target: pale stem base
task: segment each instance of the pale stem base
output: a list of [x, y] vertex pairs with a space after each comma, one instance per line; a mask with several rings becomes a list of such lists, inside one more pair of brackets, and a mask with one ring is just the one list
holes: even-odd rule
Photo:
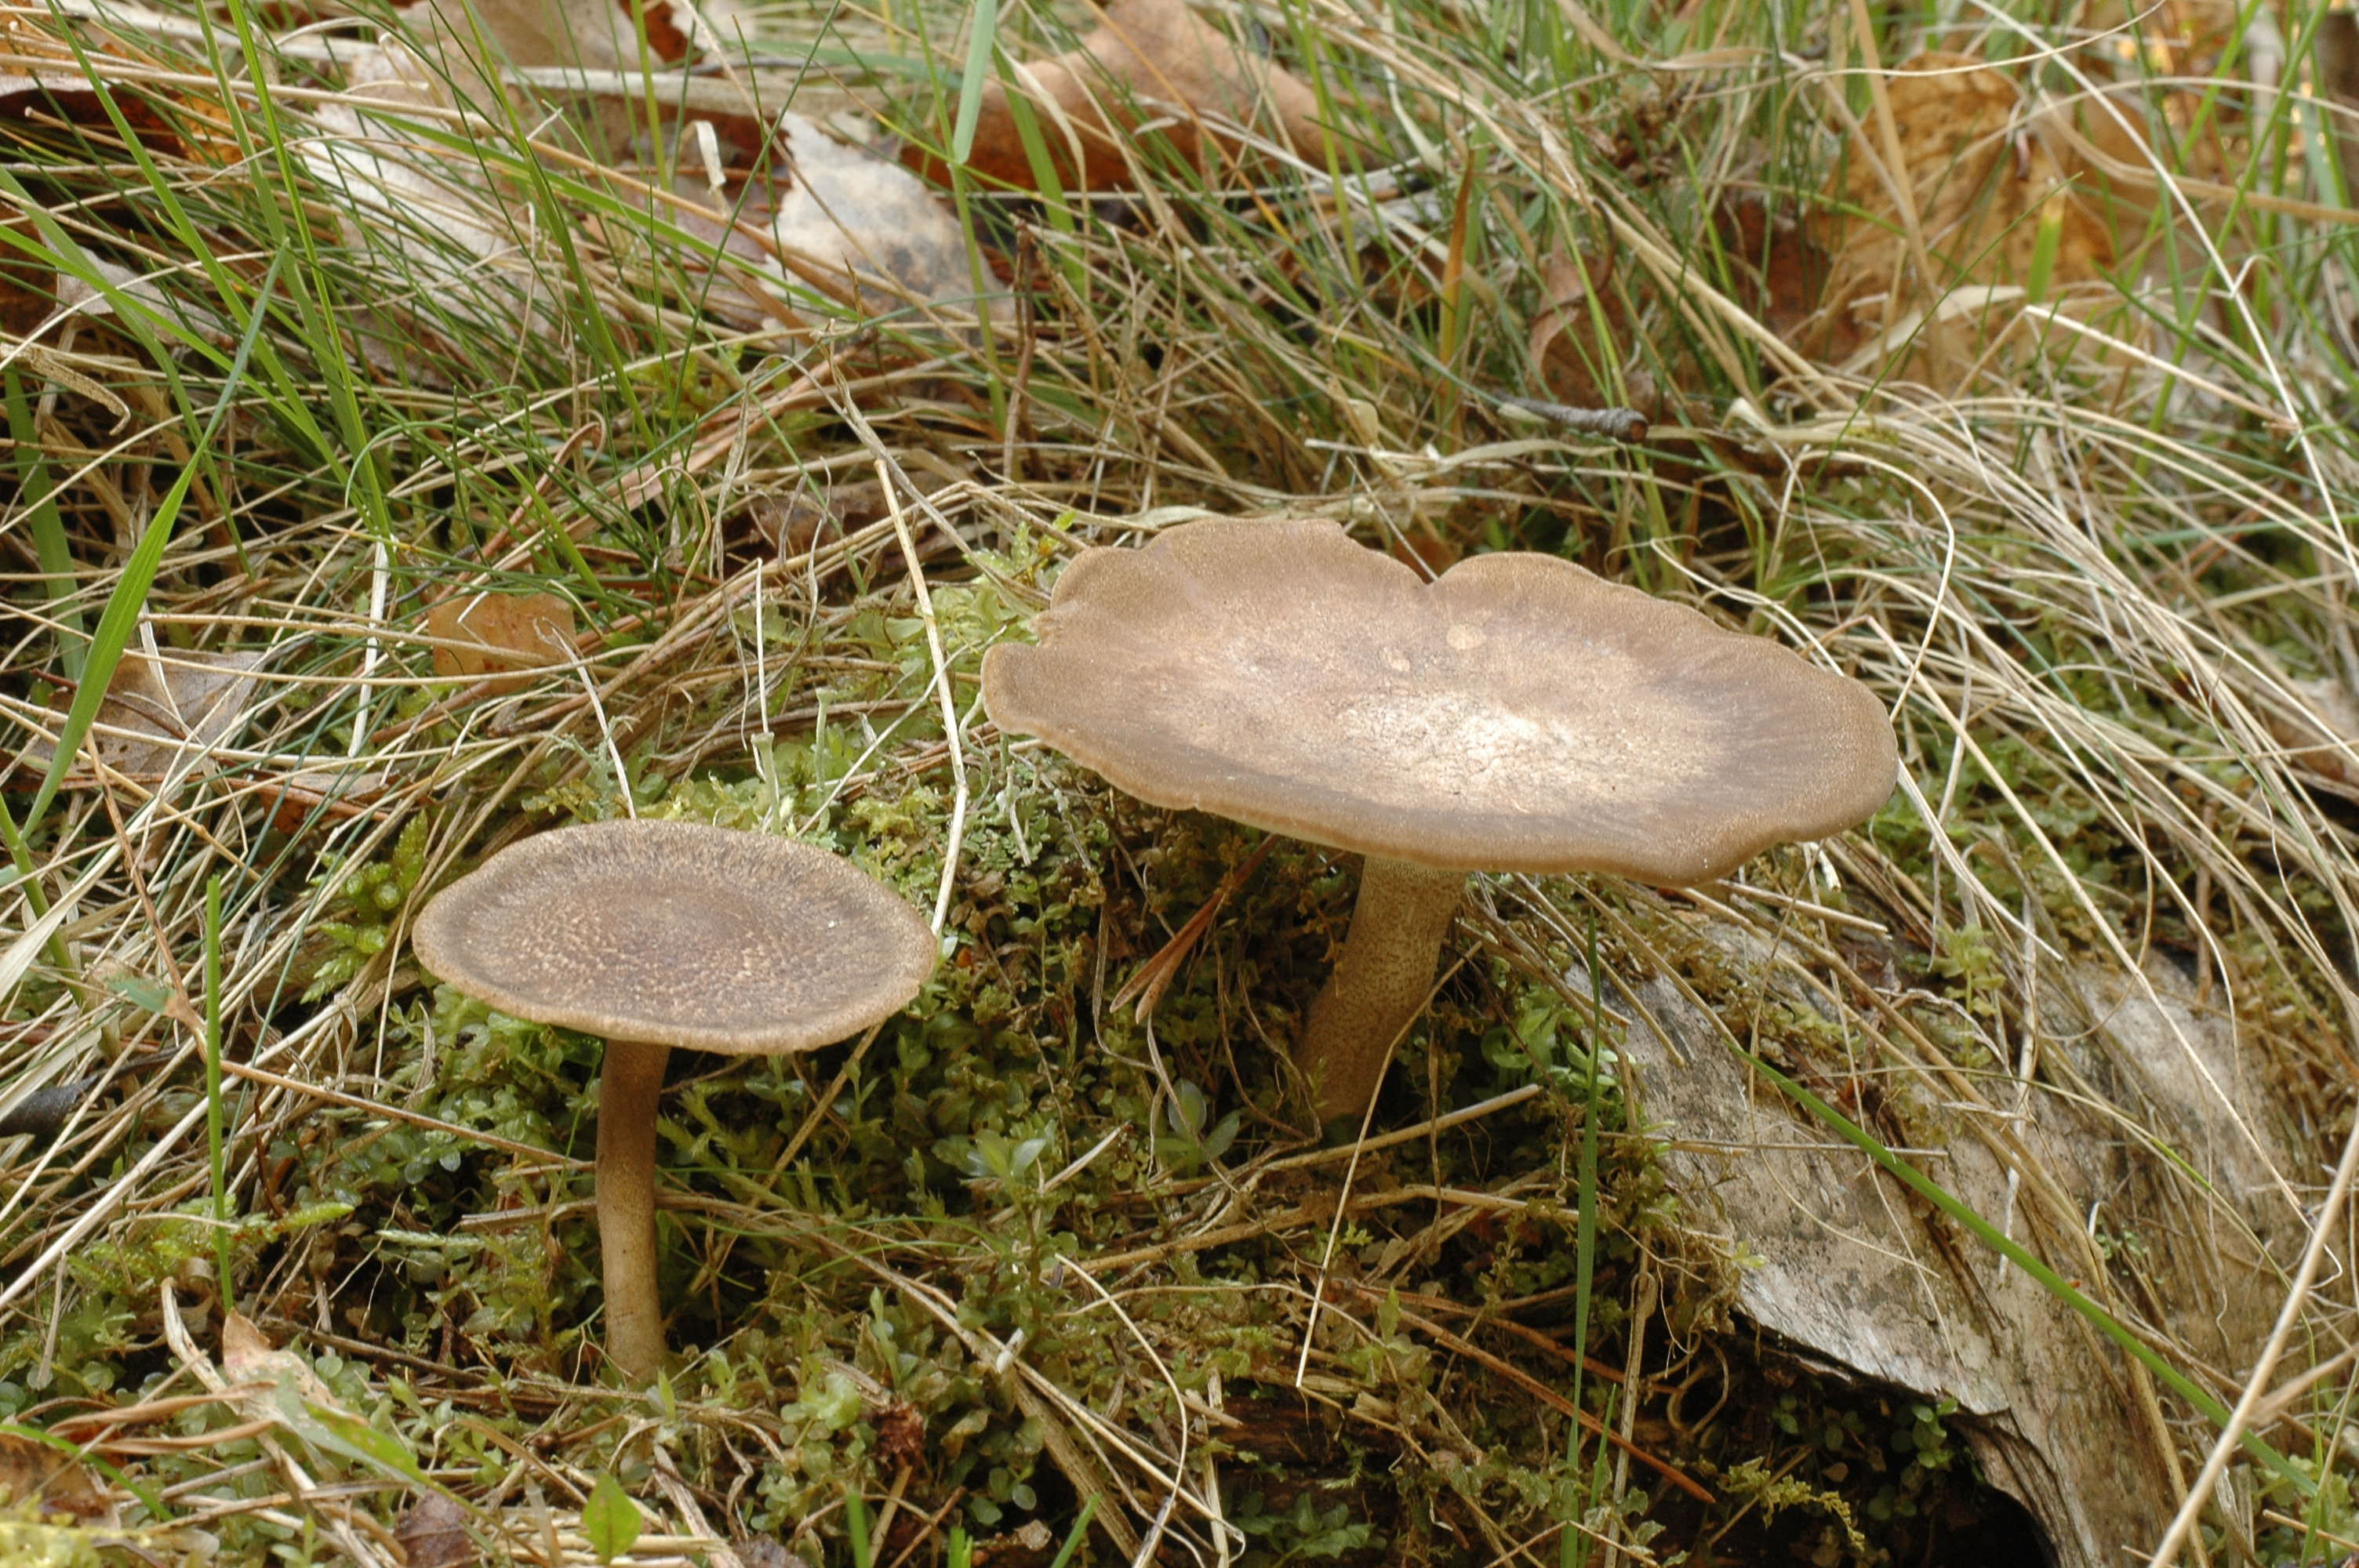
[[605, 1302], [608, 1355], [630, 1380], [651, 1381], [662, 1368], [666, 1345], [658, 1282], [655, 1218], [655, 1158], [657, 1110], [670, 1046], [617, 1040], [607, 1043], [602, 1075], [594, 1181]]
[[1347, 1118], [1356, 1124], [1375, 1098], [1397, 1039], [1422, 1009], [1432, 986], [1442, 945], [1462, 894], [1466, 874], [1370, 855], [1365, 861], [1353, 919], [1334, 971], [1310, 1008], [1295, 1059], [1311, 1083], [1321, 1126]]

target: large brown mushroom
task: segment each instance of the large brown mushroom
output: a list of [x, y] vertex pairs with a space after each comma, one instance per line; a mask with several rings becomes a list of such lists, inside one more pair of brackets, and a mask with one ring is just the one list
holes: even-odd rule
[[413, 942], [424, 967], [462, 991], [515, 1017], [593, 1033], [608, 1041], [601, 1079], [595, 1180], [609, 1354], [628, 1377], [646, 1380], [660, 1368], [665, 1349], [654, 1227], [656, 1108], [673, 1046], [732, 1054], [777, 1054], [809, 1050], [853, 1034], [906, 1006], [933, 968], [938, 945], [924, 918], [896, 894], [840, 857], [791, 840], [680, 821], [616, 821], [557, 828], [513, 845], [437, 894], [419, 918]]
[[1896, 741], [1882, 706], [1867, 688], [1763, 638], [1723, 630], [1701, 614], [1538, 553], [1471, 557], [1431, 581], [1327, 522], [1214, 519], [1167, 528], [1144, 550], [1093, 549], [1067, 568], [1036, 628], [1038, 644], [994, 647], [982, 668], [986, 711], [1002, 729], [1038, 735], [1146, 802], [1200, 810], [1366, 857], [1353, 923], [1332, 975], [1312, 1006], [1297, 1052], [1324, 1123], [1360, 1117], [1373, 1098], [1395, 1041], [1422, 1007], [1469, 871], [1607, 872], [1661, 886], [1715, 881], [1771, 844], [1820, 838], [1860, 822], [1878, 809], [1897, 780]]

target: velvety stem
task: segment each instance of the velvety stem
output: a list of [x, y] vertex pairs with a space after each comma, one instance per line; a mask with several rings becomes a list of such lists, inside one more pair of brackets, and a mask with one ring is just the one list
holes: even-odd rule
[[1296, 1061], [1313, 1084], [1321, 1126], [1361, 1118], [1375, 1097], [1397, 1039], [1423, 1007], [1436, 974], [1440, 949], [1462, 894], [1465, 874], [1369, 855], [1365, 862], [1351, 926], [1333, 972], [1310, 1011]]
[[641, 1382], [651, 1381], [661, 1368], [666, 1345], [658, 1282], [654, 1200], [657, 1110], [670, 1046], [617, 1040], [606, 1046], [601, 1084], [595, 1175], [595, 1191], [607, 1323], [607, 1352], [628, 1379]]

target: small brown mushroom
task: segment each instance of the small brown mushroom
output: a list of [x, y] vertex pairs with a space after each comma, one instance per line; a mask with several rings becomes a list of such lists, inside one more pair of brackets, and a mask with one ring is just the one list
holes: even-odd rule
[[1093, 549], [1069, 566], [1036, 626], [1038, 645], [995, 646], [982, 669], [986, 711], [1004, 729], [1038, 735], [1151, 805], [1204, 811], [1366, 857], [1353, 924], [1332, 976], [1312, 1005], [1297, 1054], [1325, 1123], [1360, 1117], [1373, 1098], [1395, 1041], [1423, 1005], [1468, 871], [1604, 872], [1663, 886], [1712, 881], [1775, 843], [1824, 837], [1872, 816], [1895, 785], [1897, 749], [1884, 708], [1868, 688], [1763, 638], [1723, 630], [1701, 614], [1538, 553], [1469, 557], [1430, 582], [1328, 522], [1214, 519], [1167, 528], [1144, 550]]
[[654, 1201], [656, 1108], [673, 1046], [732, 1054], [776, 1054], [815, 1049], [885, 1020], [908, 1002], [935, 966], [938, 944], [924, 918], [896, 894], [837, 855], [793, 841], [682, 821], [615, 821], [556, 828], [515, 844], [438, 893], [418, 919], [413, 943], [425, 968], [461, 990], [517, 1018], [598, 1033], [608, 1041], [601, 1081], [595, 1185], [610, 1355], [629, 1378], [648, 1379], [660, 1368], [666, 1345], [657, 1283]]

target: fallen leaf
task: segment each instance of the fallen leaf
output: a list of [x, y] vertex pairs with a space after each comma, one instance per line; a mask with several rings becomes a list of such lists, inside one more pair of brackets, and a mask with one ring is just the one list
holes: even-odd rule
[[255, 778], [248, 786], [269, 806], [271, 828], [283, 833], [298, 833], [320, 818], [341, 820], [369, 814], [374, 801], [385, 792], [389, 775], [378, 771], [354, 771], [345, 766], [299, 770], [274, 778]]
[[402, 1547], [408, 1568], [470, 1568], [479, 1558], [474, 1542], [466, 1529], [466, 1511], [443, 1493], [429, 1492], [405, 1510], [395, 1527], [395, 1540]]
[[402, 1437], [375, 1428], [343, 1407], [299, 1354], [275, 1348], [255, 1325], [234, 1310], [226, 1313], [222, 1331], [221, 1368], [246, 1419], [269, 1422], [314, 1452], [421, 1486], [426, 1480], [414, 1454]]
[[35, 225], [27, 218], [15, 218], [0, 223], [9, 237], [0, 241], [0, 328], [10, 339], [22, 341], [34, 335], [57, 308], [57, 273], [45, 258]]
[[1855, 330], [1845, 341], [1830, 342], [1823, 331], [1812, 336], [1827, 295], [1828, 257], [1807, 226], [1789, 214], [1776, 213], [1760, 196], [1739, 195], [1724, 200], [1715, 216], [1716, 237], [1732, 270], [1731, 287], [1734, 297], [1773, 333], [1815, 355], [1842, 360], [1857, 345]]
[[[818, 484], [805, 483], [792, 490], [756, 492], [748, 497], [744, 517], [762, 541], [766, 556], [794, 557], [883, 520], [890, 514], [884, 486], [874, 478]], [[919, 494], [932, 495], [952, 481], [949, 475], [912, 464], [908, 478]], [[927, 531], [920, 553], [932, 544], [931, 531]]]
[[[676, 212], [682, 230], [782, 285], [791, 278], [879, 317], [912, 305], [953, 304], [973, 311], [977, 281], [966, 236], [950, 210], [911, 172], [864, 148], [846, 146], [801, 115], [782, 112], [768, 131], [768, 153], [745, 146], [745, 122], [734, 122], [705, 149], [698, 148], [696, 133], [712, 121], [694, 121], [685, 128], [674, 190], [692, 205]], [[743, 326], [798, 319], [799, 311], [774, 293], [759, 297], [742, 291], [707, 304]], [[717, 183], [701, 166], [705, 150], [721, 178]]]
[[[1097, 26], [1074, 50], [1016, 70], [1060, 181], [1066, 189], [1118, 189], [1133, 187], [1128, 145], [1150, 125], [1185, 163], [1203, 169], [1208, 142], [1232, 161], [1245, 152], [1238, 127], [1248, 128], [1316, 164], [1323, 161], [1326, 138], [1312, 89], [1283, 68], [1257, 59], [1198, 17], [1182, 0], [1112, 0]], [[1007, 85], [994, 80], [984, 87], [968, 168], [978, 175], [1018, 189], [1036, 189], [1034, 172], [1010, 107]], [[903, 159], [938, 183], [948, 183], [948, 167], [933, 155], [911, 146]]]
[[[477, 111], [495, 113], [511, 89], [498, 79], [497, 67], [637, 74], [650, 59], [661, 70], [744, 38], [743, 5], [729, 0], [417, 0], [405, 12], [419, 49], [444, 72], [459, 102]], [[645, 127], [642, 103], [630, 94], [592, 92], [576, 104], [575, 126], [590, 134], [592, 148], [608, 156], [621, 153]]]
[[733, 1543], [733, 1549], [746, 1568], [811, 1568], [810, 1561], [799, 1553], [790, 1553], [784, 1544], [771, 1537], [740, 1538]]
[[925, 1456], [925, 1421], [916, 1406], [905, 1399], [894, 1398], [881, 1410], [871, 1414], [871, 1424], [875, 1436], [875, 1454], [881, 1468], [889, 1474], [910, 1468]]
[[46, 1142], [60, 1131], [75, 1109], [102, 1080], [93, 1076], [36, 1088], [0, 1113], [0, 1137], [29, 1136]]
[[[153, 656], [136, 649], [126, 651], [117, 665], [78, 761], [97, 762], [108, 771], [145, 784], [161, 781], [190, 753], [189, 773], [205, 770], [204, 754], [226, 742], [247, 717], [253, 671], [266, 656], [259, 652], [213, 653], [172, 651]], [[46, 768], [55, 750], [46, 739], [35, 738], [22, 746], [20, 759], [31, 767]]]
[[[480, 110], [494, 110], [506, 90], [484, 68], [502, 64], [528, 69], [564, 66], [603, 70], [639, 68], [641, 35], [635, 22], [632, 0], [421, 0], [406, 11], [421, 50], [448, 73], [461, 96]], [[648, 22], [643, 40], [658, 60], [668, 63], [684, 58], [690, 43], [671, 5], [662, 1], [644, 7]], [[477, 40], [489, 44], [495, 58], [488, 62], [482, 58]]]
[[1052, 1560], [1057, 1539], [1045, 1523], [1037, 1519], [1028, 1519], [1013, 1530], [974, 1543], [972, 1558], [974, 1568], [1047, 1568]]
[[2345, 785], [2359, 785], [2359, 699], [2341, 682], [2331, 678], [2288, 682], [2302, 707], [2299, 709], [2271, 706], [2267, 711], [2267, 721], [2274, 738], [2288, 749], [2291, 760], [2325, 780]]
[[[1578, 410], [1629, 406], [1651, 420], [1659, 416], [1661, 399], [1652, 376], [1638, 367], [1632, 351], [1635, 340], [1626, 303], [1615, 283], [1614, 255], [1609, 249], [1585, 263], [1560, 251], [1543, 259], [1540, 268], [1543, 308], [1534, 319], [1527, 344], [1534, 375], [1556, 401]], [[1620, 361], [1622, 388], [1619, 395], [1599, 380], [1608, 342]]]
[[114, 1506], [109, 1495], [73, 1455], [38, 1440], [14, 1433], [0, 1433], [0, 1508], [29, 1505], [43, 1513], [66, 1515], [85, 1521], [105, 1519]]
[[554, 319], [537, 265], [542, 260], [480, 159], [403, 129], [397, 117], [406, 112], [449, 110], [452, 91], [420, 54], [397, 41], [363, 51], [347, 65], [345, 95], [319, 104], [312, 114], [315, 133], [298, 143], [299, 155], [315, 178], [340, 194], [335, 206], [342, 239], [354, 256], [384, 275], [376, 295], [388, 301], [430, 298], [430, 309], [392, 302], [372, 306], [360, 314], [358, 337], [368, 358], [391, 373], [421, 378], [414, 361], [417, 345], [444, 346], [429, 322], [468, 323], [507, 339], [553, 330]]
[[106, 108], [109, 98], [143, 148], [158, 155], [182, 157], [189, 149], [153, 104], [136, 92], [112, 88], [103, 94], [89, 76], [70, 68], [36, 73], [0, 75], [0, 122], [36, 131], [46, 125], [62, 126], [114, 143], [120, 135]]
[[[1832, 343], [1860, 342], [1846, 368], [1885, 368], [1940, 385], [1982, 364], [1990, 343], [2020, 318], [2029, 295], [2115, 297], [2106, 279], [2126, 258], [2116, 232], [2144, 234], [2143, 216], [2132, 231], [2103, 186], [2067, 147], [2051, 147], [2011, 79], [1968, 54], [1937, 51], [1917, 56], [1890, 73], [1886, 83], [1897, 143], [1897, 168], [1892, 167], [1875, 112], [1864, 114], [1824, 193], [1826, 212], [1810, 237], [1828, 258], [1823, 330]], [[1897, 190], [1908, 193], [1907, 212], [1895, 200]]]
[[249, 1418], [280, 1420], [275, 1391], [281, 1384], [288, 1388], [301, 1400], [333, 1408], [334, 1399], [300, 1355], [277, 1348], [252, 1320], [233, 1310], [225, 1314], [221, 1334], [221, 1368], [225, 1378], [233, 1384], [268, 1386], [260, 1390], [250, 1389], [245, 1405]]
[[549, 593], [510, 595], [484, 592], [444, 600], [428, 611], [426, 633], [437, 641], [431, 651], [435, 673], [443, 678], [483, 679], [489, 694], [499, 695], [523, 688], [533, 678], [529, 674], [507, 675], [502, 672], [535, 670], [572, 657], [577, 635], [572, 604], [564, 597]]

